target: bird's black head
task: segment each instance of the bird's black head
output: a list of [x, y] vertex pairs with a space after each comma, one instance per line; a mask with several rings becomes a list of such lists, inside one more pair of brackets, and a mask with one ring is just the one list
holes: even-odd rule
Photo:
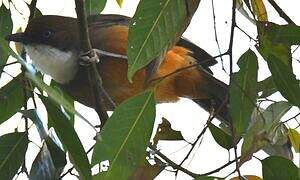
[[35, 18], [31, 21], [29, 23], [25, 31], [26, 32], [8, 35], [5, 40], [11, 41], [20, 42], [26, 45], [29, 44], [37, 44], [48, 45], [56, 48], [62, 50], [66, 51], [77, 47], [78, 41], [78, 32], [77, 23], [76, 19], [68, 17], [56, 16], [50, 15], [42, 16]]

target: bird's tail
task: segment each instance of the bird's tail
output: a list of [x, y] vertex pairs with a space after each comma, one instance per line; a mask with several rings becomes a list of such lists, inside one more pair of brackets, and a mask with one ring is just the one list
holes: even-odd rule
[[[195, 59], [197, 64], [199, 64], [199, 67], [192, 70], [188, 73], [182, 74], [186, 77], [178, 78], [178, 87], [182, 89], [181, 91], [182, 97], [186, 97], [192, 99], [204, 109], [209, 112], [213, 109], [215, 113], [217, 113], [216, 117], [223, 122], [229, 125], [230, 120], [228, 106], [228, 96], [227, 98], [228, 90], [228, 85], [219, 80], [214, 77], [212, 71], [208, 68], [218, 62], [210, 55], [210, 54], [187, 39], [181, 38], [177, 45], [189, 49], [192, 53], [185, 54], [185, 56], [190, 56]], [[182, 88], [184, 83], [188, 88]], [[180, 92], [180, 89], [177, 90]]]
[[207, 90], [208, 98], [193, 99], [193, 101], [197, 103], [199, 105], [204, 109], [209, 112], [214, 111], [212, 112], [216, 114], [216, 117], [224, 123], [228, 125], [229, 125], [230, 121], [228, 105], [229, 101], [228, 100], [228, 85], [217, 79], [210, 74], [202, 71], [203, 72], [200, 73], [205, 74], [205, 79], [207, 79], [206, 87], [204, 88]]

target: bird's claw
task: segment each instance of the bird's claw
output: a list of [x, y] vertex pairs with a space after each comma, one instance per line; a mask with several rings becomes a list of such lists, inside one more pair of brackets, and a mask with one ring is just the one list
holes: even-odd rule
[[97, 54], [95, 49], [92, 49], [92, 50], [85, 52], [81, 52], [79, 56], [80, 58], [80, 65], [87, 66], [88, 66], [93, 62], [97, 63], [99, 62], [99, 58]]

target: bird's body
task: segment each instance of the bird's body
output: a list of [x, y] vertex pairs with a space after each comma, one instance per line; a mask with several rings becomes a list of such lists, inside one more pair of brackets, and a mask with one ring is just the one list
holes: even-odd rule
[[[50, 75], [56, 81], [76, 100], [86, 105], [93, 107], [94, 101], [88, 79], [86, 69], [79, 65], [79, 51], [80, 53], [78, 29], [76, 19], [66, 17], [52, 16], [42, 16], [31, 21], [26, 30], [22, 35], [24, 40], [19, 40], [13, 37], [8, 37], [9, 40], [20, 41], [24, 43], [28, 54], [37, 68], [43, 72]], [[158, 103], [167, 102], [177, 102], [181, 96], [194, 100], [200, 99], [200, 105], [207, 110], [213, 107], [218, 107], [226, 99], [227, 89], [227, 85], [216, 79], [212, 75], [208, 67], [215, 64], [215, 60], [203, 50], [185, 39], [181, 39], [177, 45], [168, 50], [163, 60], [156, 73], [153, 77], [154, 79], [165, 76], [177, 70], [200, 62], [201, 67], [195, 67], [184, 70], [167, 77], [157, 83], [155, 94], [155, 98]], [[119, 104], [128, 98], [133, 96], [149, 87], [146, 83], [146, 69], [139, 70], [133, 77], [133, 83], [130, 83], [127, 78], [127, 59], [108, 56], [101, 56], [100, 61], [97, 65], [100, 74], [103, 80], [103, 86], [115, 102]], [[91, 17], [89, 21], [89, 30], [92, 48], [126, 56], [129, 18], [123, 16], [113, 15], [100, 15]], [[220, 114], [223, 119], [227, 119], [227, 109], [225, 106]], [[215, 104], [210, 104], [212, 99]]]

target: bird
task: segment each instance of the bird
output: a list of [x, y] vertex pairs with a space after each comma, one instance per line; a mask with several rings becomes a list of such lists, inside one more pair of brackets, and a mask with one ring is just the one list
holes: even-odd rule
[[[95, 102], [87, 76], [87, 69], [80, 65], [80, 40], [78, 26], [76, 18], [53, 15], [44, 15], [33, 19], [29, 22], [24, 32], [12, 34], [7, 36], [5, 40], [18, 42], [23, 44], [26, 52], [36, 69], [51, 76], [53, 80], [59, 84], [67, 93], [77, 101], [89, 107], [95, 108]], [[204, 50], [185, 38], [181, 37], [176, 44], [168, 49], [163, 58], [162, 62], [157, 70], [153, 75], [153, 79], [160, 79], [157, 84], [154, 93], [155, 99], [157, 103], [165, 103], [176, 102], [181, 98], [189, 98], [198, 104], [207, 111], [218, 110], [217, 117], [227, 125], [230, 121], [230, 117], [228, 109], [228, 85], [214, 77], [212, 72], [209, 67], [218, 63], [211, 55]], [[110, 53], [100, 55], [100, 60], [96, 65], [103, 82], [103, 87], [118, 106], [127, 99], [147, 89], [149, 86], [145, 85], [146, 79], [146, 69], [142, 68], [134, 74], [132, 83], [127, 80], [127, 72], [128, 66], [126, 56], [130, 17], [114, 14], [101, 14], [88, 17], [88, 29], [92, 48]], [[195, 64], [195, 66], [178, 72], [178, 70]], [[113, 110], [108, 104], [107, 109]]]

